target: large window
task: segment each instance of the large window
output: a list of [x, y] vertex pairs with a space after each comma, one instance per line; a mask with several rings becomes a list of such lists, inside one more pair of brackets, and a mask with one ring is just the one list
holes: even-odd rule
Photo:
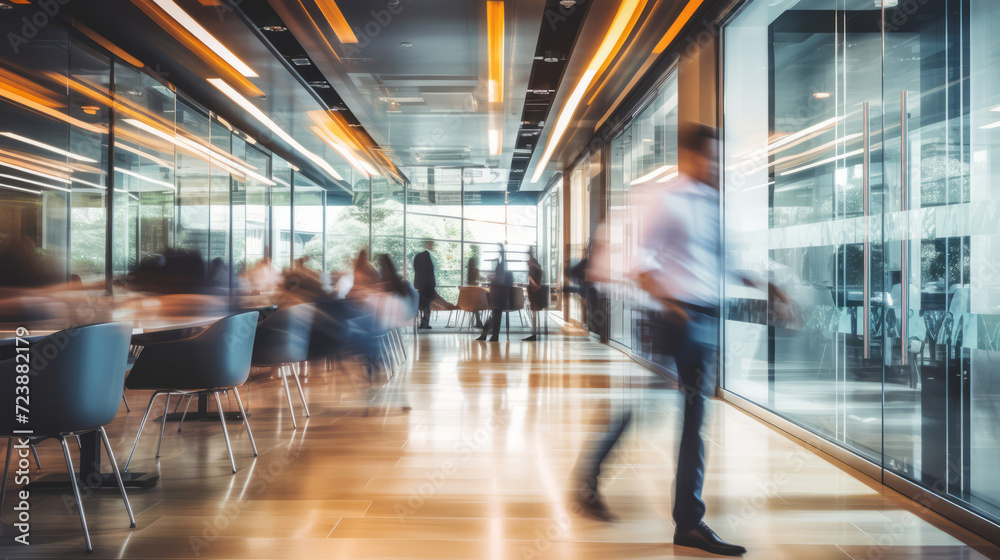
[[755, 0], [726, 27], [724, 37], [724, 192], [728, 266], [769, 279], [792, 298], [792, 313], [774, 313], [764, 293], [743, 287], [727, 287], [724, 328], [724, 387], [817, 433], [886, 469], [991, 518], [1000, 520], [1000, 485], [995, 470], [1000, 458], [1000, 347], [995, 336], [1000, 288], [995, 262], [1000, 237], [989, 214], [1000, 196], [997, 180], [1000, 142], [995, 109], [1000, 101], [1000, 4], [984, 0], [947, 0], [911, 3], [819, 0], [780, 2]]
[[677, 176], [677, 153], [678, 97], [676, 72], [671, 72], [650, 103], [611, 143], [607, 151], [608, 193], [607, 221], [602, 242], [607, 243], [611, 282], [603, 288], [609, 299], [609, 316], [608, 335], [610, 339], [649, 359], [659, 359], [650, 352], [649, 339], [643, 332], [640, 311], [632, 304], [640, 298], [638, 290], [631, 281], [631, 272], [637, 244], [640, 238], [641, 217], [644, 210], [640, 203], [643, 185], [666, 183]]

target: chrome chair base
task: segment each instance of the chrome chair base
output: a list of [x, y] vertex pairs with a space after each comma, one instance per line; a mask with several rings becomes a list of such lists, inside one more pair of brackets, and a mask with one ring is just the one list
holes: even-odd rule
[[226, 443], [233, 474], [237, 472], [230, 439], [225, 421], [225, 412], [219, 393], [227, 393], [231, 390], [236, 394], [236, 398], [240, 411], [253, 451], [253, 455], [257, 456], [258, 452], [249, 422], [237, 389], [231, 389], [203, 391], [185, 391], [165, 390], [155, 391], [150, 398], [146, 411], [143, 417], [128, 459], [123, 470], [127, 472], [146, 422], [151, 411], [154, 400], [160, 395], [165, 395], [165, 405], [157, 445], [156, 459], [160, 456], [160, 450], [169, 404], [170, 395], [178, 395], [182, 398], [187, 397], [188, 402], [178, 428], [179, 432], [191, 400], [195, 395], [214, 395], [216, 401]]

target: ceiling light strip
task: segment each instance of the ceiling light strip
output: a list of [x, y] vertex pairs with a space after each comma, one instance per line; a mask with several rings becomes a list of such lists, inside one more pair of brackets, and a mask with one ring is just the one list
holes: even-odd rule
[[334, 0], [317, 0], [316, 4], [331, 27], [340, 42], [344, 44], [354, 44], [358, 42], [357, 38], [339, 7]]
[[14, 186], [5, 184], [0, 184], [0, 188], [4, 188], [12, 190], [24, 192], [29, 193], [35, 195], [41, 195], [42, 192], [29, 189]]
[[596, 77], [600, 69], [611, 54], [632, 18], [633, 14], [640, 6], [640, 0], [624, 0], [599, 48], [559, 115], [555, 126], [549, 138], [542, 157], [536, 166], [531, 182], [535, 183], [539, 180], [552, 156], [572, 118], [575, 111], [590, 85]]
[[293, 148], [310, 160], [336, 180], [343, 181], [343, 177], [327, 162], [316, 154], [308, 150], [275, 123], [257, 107], [223, 80], [219, 79], [209, 79], [208, 81], [237, 104]]
[[48, 174], [40, 172], [21, 166], [4, 161], [0, 161], [0, 165], [14, 169], [26, 173], [48, 179], [67, 184], [71, 182], [69, 179]]
[[503, 102], [504, 61], [505, 39], [504, 35], [505, 15], [504, 1], [500, 0], [488, 0], [486, 4], [487, 14], [488, 67], [488, 99], [490, 103], [498, 103]]
[[663, 52], [666, 48], [680, 32], [696, 11], [703, 4], [704, 0], [690, 0], [658, 43], [653, 49], [653, 53], [658, 55]]
[[40, 148], [75, 160], [93, 163], [97, 163], [97, 160], [72, 153], [68, 151], [10, 132], [0, 132], [0, 135], [10, 138], [14, 140]]
[[0, 177], [14, 180], [43, 187], [59, 190], [67, 192], [71, 192], [70, 189], [65, 188], [40, 182], [30, 179], [23, 178], [7, 174], [0, 173]]
[[605, 114], [598, 122], [594, 129], [596, 132], [603, 125], [640, 79], [675, 38], [705, 0], [691, 0], [682, 10], [672, 25], [654, 48], [651, 54], [625, 87], [622, 92]]
[[176, 192], [176, 186], [161, 180], [150, 178], [135, 172], [118, 167], [114, 167], [115, 171], [123, 174], [129, 176], [139, 179], [139, 180], [166, 187]]
[[212, 51], [245, 77], [258, 77], [257, 73], [246, 64], [181, 8], [172, 0], [151, 0], [160, 8], [181, 25]]

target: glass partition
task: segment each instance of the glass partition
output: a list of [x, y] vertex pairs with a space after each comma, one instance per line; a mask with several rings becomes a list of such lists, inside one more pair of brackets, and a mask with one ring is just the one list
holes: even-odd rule
[[294, 183], [294, 238], [292, 250], [295, 256], [295, 260], [310, 269], [321, 272], [324, 270], [324, 214], [325, 190], [316, 183], [301, 173], [296, 173]]
[[995, 475], [1000, 443], [994, 427], [1000, 422], [1000, 352], [996, 339], [1000, 293], [996, 262], [998, 235], [991, 212], [1000, 197], [994, 162], [1000, 153], [996, 107], [1000, 104], [996, 25], [1000, 22], [1000, 4], [983, 0], [950, 0], [911, 3], [823, 0], [778, 3], [755, 0], [725, 28], [724, 144], [726, 249], [730, 267], [750, 271], [777, 284], [794, 302], [794, 314], [779, 318], [770, 313], [767, 294], [739, 287], [726, 288], [724, 388], [771, 410], [927, 489], [993, 520], [1000, 519], [1000, 486]]
[[613, 139], [606, 151], [608, 176], [607, 219], [602, 240], [608, 247], [610, 282], [602, 287], [609, 300], [609, 316], [608, 335], [610, 339], [632, 350], [635, 354], [654, 361], [663, 359], [651, 353], [649, 335], [642, 330], [642, 309], [633, 303], [640, 300], [640, 292], [633, 282], [631, 272], [641, 231], [642, 208], [640, 202], [643, 189], [666, 183], [678, 176], [677, 161], [678, 92], [676, 71], [672, 71], [649, 103], [629, 126]]
[[272, 252], [272, 267], [277, 270], [284, 270], [291, 267], [292, 251], [292, 223], [291, 208], [292, 186], [292, 170], [288, 162], [276, 156], [272, 156], [272, 179], [276, 184], [271, 187], [270, 211], [271, 215], [271, 234], [270, 245]]
[[371, 179], [371, 199], [372, 209], [371, 232], [372, 256], [374, 258], [381, 254], [389, 254], [401, 275], [404, 271], [406, 257], [404, 249], [404, 208], [405, 192], [402, 185], [398, 185], [379, 175]]
[[353, 191], [348, 191], [340, 188], [329, 190], [326, 194], [326, 263], [328, 273], [342, 273], [351, 271], [354, 259], [360, 250], [369, 248], [371, 226], [369, 222], [371, 180], [356, 175], [353, 179]]

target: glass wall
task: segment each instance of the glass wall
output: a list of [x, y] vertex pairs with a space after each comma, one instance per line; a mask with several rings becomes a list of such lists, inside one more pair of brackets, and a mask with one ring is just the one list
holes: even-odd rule
[[844, 0], [805, 0], [779, 3], [755, 0], [724, 29], [724, 205], [729, 266], [768, 279], [791, 297], [791, 311], [769, 304], [766, 293], [728, 286], [724, 314], [724, 388], [798, 423], [897, 474], [995, 520], [1000, 519], [1000, 483], [995, 474], [1000, 455], [1000, 358], [996, 326], [1000, 324], [1000, 276], [995, 263], [1000, 236], [993, 213], [1000, 195], [998, 184], [1000, 69], [1000, 4], [984, 0], [897, 3]]
[[[49, 26], [40, 28], [31, 41], [6, 41], [0, 48], [0, 113], [3, 123], [0, 133], [0, 260], [0, 277], [7, 286], [24, 286], [66, 281], [71, 273], [90, 280], [101, 279], [105, 263], [106, 222], [105, 203], [108, 166], [107, 156], [108, 108], [105, 103], [90, 98], [107, 99], [110, 83], [110, 60], [106, 57], [70, 40], [64, 30]], [[20, 18], [3, 17], [0, 25], [5, 37], [20, 37]], [[66, 86], [87, 80], [86, 93]], [[36, 266], [29, 267], [20, 259], [34, 257]]]
[[321, 272], [324, 270], [324, 212], [325, 190], [303, 174], [296, 174], [294, 184], [294, 210], [293, 245], [292, 250], [296, 260], [309, 269]]
[[539, 203], [537, 215], [538, 259], [543, 271], [543, 283], [551, 286], [551, 294], [554, 299], [550, 308], [553, 313], [560, 314], [563, 277], [562, 241], [563, 237], [562, 206], [562, 190], [561, 186], [554, 186], [547, 192]]
[[[455, 302], [459, 285], [466, 283], [469, 257], [479, 257], [481, 271], [491, 271], [501, 244], [506, 247], [518, 282], [527, 282], [526, 253], [537, 244], [539, 215], [535, 193], [520, 193], [508, 200], [506, 172], [483, 169], [416, 168], [404, 170], [408, 183], [359, 172], [340, 158], [330, 162], [345, 180], [308, 176], [159, 77], [85, 45], [56, 23], [39, 30], [39, 37], [27, 43], [0, 47], [0, 109], [5, 121], [0, 135], [0, 259], [30, 259], [38, 263], [19, 276], [17, 266], [0, 266], [0, 288], [67, 282], [72, 274], [98, 289], [129, 287], [142, 263], [158, 263], [167, 252], [182, 251], [199, 256], [215, 287], [246, 288], [245, 273], [262, 266], [281, 271], [293, 267], [293, 259], [324, 275], [348, 272], [360, 249], [369, 249], [370, 259], [387, 252], [411, 279], [411, 261], [427, 241], [434, 241], [441, 295]], [[18, 33], [15, 23], [32, 12], [16, 6], [6, 10], [0, 29]], [[559, 261], [558, 242], [543, 257]], [[106, 100], [115, 99], [113, 111]]]
[[677, 155], [678, 97], [676, 72], [672, 71], [651, 100], [631, 124], [612, 140], [608, 149], [607, 170], [608, 174], [607, 219], [603, 241], [607, 243], [611, 278], [611, 282], [603, 287], [609, 298], [609, 338], [648, 360], [661, 359], [650, 352], [650, 340], [643, 332], [638, 309], [632, 304], [640, 299], [641, 293], [631, 280], [631, 270], [641, 226], [643, 185], [665, 183], [677, 176]]

